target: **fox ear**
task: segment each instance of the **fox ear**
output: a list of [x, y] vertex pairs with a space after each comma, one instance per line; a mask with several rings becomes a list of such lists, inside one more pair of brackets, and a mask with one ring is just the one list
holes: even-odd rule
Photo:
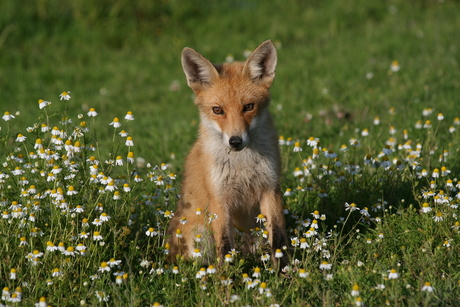
[[271, 40], [266, 40], [268, 41], [263, 42], [259, 47], [252, 52], [246, 61], [244, 67], [244, 72], [247, 73], [254, 82], [268, 88], [270, 87], [275, 77], [275, 70], [277, 62], [277, 54], [275, 46]]
[[190, 48], [184, 48], [182, 52], [182, 66], [187, 79], [187, 84], [194, 92], [199, 91], [213, 83], [213, 81], [219, 77], [219, 75], [216, 69], [210, 61], [194, 50]]

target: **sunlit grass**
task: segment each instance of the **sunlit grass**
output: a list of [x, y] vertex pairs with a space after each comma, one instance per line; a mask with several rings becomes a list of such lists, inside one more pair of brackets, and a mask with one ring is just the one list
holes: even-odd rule
[[[458, 36], [458, 5], [451, 1], [341, 1], [323, 2], [249, 1], [224, 1], [218, 6], [206, 0], [196, 5], [176, 2], [118, 1], [118, 7], [99, 2], [66, 3], [52, 0], [28, 7], [10, 0], [1, 3], [0, 29], [2, 99], [0, 105], [0, 284], [0, 305], [73, 306], [77, 305], [136, 306], [209, 306], [226, 304], [236, 306], [316, 306], [320, 305], [413, 306], [456, 305], [459, 297], [459, 162], [460, 134], [458, 49], [453, 38]], [[192, 47], [216, 63], [229, 58], [244, 60], [244, 52], [269, 38], [276, 42], [279, 58], [276, 80], [273, 86], [271, 110], [278, 129], [283, 160], [282, 184], [292, 263], [279, 275], [272, 266], [269, 248], [263, 244], [266, 235], [261, 216], [253, 240], [262, 243], [255, 254], [243, 255], [236, 249], [225, 259], [204, 267], [198, 250], [192, 262], [166, 263], [165, 231], [178, 199], [184, 159], [195, 137], [199, 118], [180, 66], [180, 51], [184, 46]]]
[[[238, 250], [230, 251], [224, 261], [218, 259], [208, 268], [201, 264], [202, 252], [197, 248], [194, 261], [169, 264], [165, 261], [169, 248], [165, 242], [165, 231], [179, 195], [176, 178], [167, 163], [153, 165], [136, 155], [136, 136], [128, 133], [138, 116], [130, 111], [116, 119], [106, 119], [93, 108], [85, 114], [68, 114], [65, 110], [71, 93], [64, 92], [57, 104], [39, 100], [39, 120], [21, 133], [14, 134], [10, 132], [20, 114], [13, 115], [4, 110], [1, 134], [3, 156], [0, 173], [2, 217], [0, 221], [1, 241], [3, 304], [45, 302], [57, 306], [77, 304], [140, 305], [159, 303], [167, 305], [227, 303], [271, 306], [340, 301], [346, 304], [392, 305], [405, 304], [435, 304], [442, 301], [454, 302], [459, 281], [457, 245], [460, 227], [457, 217], [460, 196], [456, 170], [459, 118], [449, 123], [429, 109], [423, 111], [425, 123], [394, 123], [389, 130], [381, 127], [382, 116], [368, 129], [358, 132], [345, 144], [332, 148], [323, 147], [320, 139], [313, 137], [295, 142], [290, 138], [279, 137], [283, 160], [296, 167], [285, 171], [284, 195], [290, 242], [291, 265], [282, 269], [281, 276], [272, 265], [266, 247], [261, 240], [266, 234], [263, 216], [254, 217], [261, 226], [252, 232], [256, 240], [262, 242], [255, 255], [241, 255]], [[113, 130], [112, 148], [101, 151], [95, 126], [96, 121], [106, 122], [107, 131]], [[377, 134], [381, 141], [370, 141]], [[440, 134], [447, 145], [437, 140]]]

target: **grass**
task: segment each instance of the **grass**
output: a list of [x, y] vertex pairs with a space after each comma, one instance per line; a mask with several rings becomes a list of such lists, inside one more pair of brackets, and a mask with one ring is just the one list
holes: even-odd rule
[[[338, 1], [324, 2], [245, 1], [203, 2], [157, 1], [80, 2], [41, 1], [25, 6], [6, 1], [0, 4], [0, 48], [1, 112], [10, 112], [16, 118], [0, 121], [0, 250], [0, 287], [4, 288], [0, 304], [13, 305], [15, 299], [28, 306], [43, 300], [51, 306], [94, 305], [121, 306], [187, 306], [225, 304], [240, 306], [352, 305], [437, 306], [458, 304], [460, 275], [458, 254], [459, 154], [459, 52], [451, 38], [459, 36], [458, 5], [452, 2], [418, 1], [410, 4], [403, 1]], [[180, 49], [189, 45], [215, 62], [223, 61], [230, 52], [238, 59], [269, 37], [277, 43], [279, 62], [272, 92], [272, 111], [279, 132], [287, 143], [282, 145], [283, 183], [293, 264], [283, 277], [272, 273], [271, 263], [261, 260], [267, 251], [263, 245], [256, 255], [236, 255], [232, 264], [215, 262], [216, 272], [196, 279], [202, 262], [179, 262], [176, 269], [165, 261], [164, 232], [179, 195], [183, 161], [196, 133], [199, 118], [180, 67]], [[66, 148], [56, 143], [50, 131], [41, 131], [42, 124], [62, 130], [61, 140], [73, 139]], [[133, 138], [135, 146], [125, 146], [126, 138], [117, 134], [124, 128]], [[40, 110], [36, 100], [44, 99], [53, 103]], [[71, 100], [58, 100], [61, 92], [70, 90]], [[40, 137], [45, 152], [40, 154], [40, 148], [33, 148]], [[123, 127], [108, 126], [118, 116]], [[123, 119], [129, 110], [134, 114], [133, 122]], [[127, 159], [129, 151], [135, 153], [132, 165]], [[321, 142], [315, 145], [306, 144], [311, 137]], [[88, 116], [91, 107], [96, 109], [97, 117]], [[61, 242], [65, 251], [54, 250], [49, 241], [57, 248]], [[395, 59], [401, 69], [389, 69]], [[90, 173], [97, 162], [99, 176]], [[76, 140], [82, 144], [80, 153], [75, 151]], [[79, 194], [67, 195], [71, 185]], [[122, 156], [123, 165], [116, 165], [117, 156]], [[293, 151], [297, 141], [303, 151]], [[262, 275], [252, 276], [257, 266]]]

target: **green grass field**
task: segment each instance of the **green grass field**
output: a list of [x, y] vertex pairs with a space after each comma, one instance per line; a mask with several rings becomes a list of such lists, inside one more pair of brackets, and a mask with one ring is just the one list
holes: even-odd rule
[[[460, 202], [460, 128], [459, 5], [453, 1], [254, 1], [146, 1], [76, 1], [39, 0], [26, 2], [6, 1], [0, 2], [0, 175], [0, 286], [3, 290], [0, 306], [76, 306], [204, 306], [221, 305], [244, 306], [452, 306], [460, 303], [460, 275], [458, 206]], [[199, 117], [179, 61], [183, 46], [192, 47], [217, 64], [231, 56], [237, 61], [267, 38], [274, 41], [278, 49], [277, 77], [272, 87], [272, 112], [279, 133], [287, 143], [281, 145], [283, 160], [282, 187], [284, 191], [292, 264], [282, 276], [265, 259], [267, 248], [263, 244], [255, 255], [234, 255], [233, 263], [214, 262], [215, 272], [202, 266], [200, 258], [192, 262], [166, 263], [165, 231], [177, 201], [184, 159], [196, 136]], [[128, 131], [135, 145], [128, 146], [120, 130]], [[60, 100], [59, 94], [70, 90], [70, 100]], [[262, 241], [263, 225], [253, 232]], [[108, 125], [118, 116], [121, 128]], [[52, 103], [40, 109], [39, 98]], [[124, 120], [126, 112], [132, 112], [134, 120]], [[297, 141], [303, 151], [293, 150]], [[88, 113], [94, 107], [97, 116]]]

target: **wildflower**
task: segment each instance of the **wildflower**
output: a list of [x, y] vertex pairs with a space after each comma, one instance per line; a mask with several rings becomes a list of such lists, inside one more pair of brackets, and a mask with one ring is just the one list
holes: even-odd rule
[[368, 211], [368, 209], [369, 208], [365, 207], [361, 210], [360, 209], [360, 213], [366, 217], [369, 217], [370, 215]]
[[291, 239], [291, 245], [295, 247], [299, 246], [300, 242], [299, 243], [299, 239], [298, 237], [294, 237], [292, 238]]
[[313, 153], [312, 158], [315, 159], [319, 158], [319, 156], [320, 150], [318, 148], [314, 148], [313, 151]]
[[264, 215], [263, 214], [259, 214], [256, 218], [256, 222], [259, 223], [259, 222], [263, 223], [266, 222], [266, 219]]
[[88, 227], [89, 226], [88, 219], [87, 218], [83, 218], [82, 221], [82, 227]]
[[284, 257], [283, 256], [283, 254], [281, 249], [276, 249], [275, 253], [275, 257], [278, 258]]
[[98, 114], [95, 109], [96, 108], [90, 108], [89, 112], [86, 114], [90, 117], [96, 117]]
[[300, 248], [303, 249], [309, 248], [310, 246], [307, 241], [306, 238], [300, 238]]
[[172, 270], [172, 271], [174, 274], [178, 274], [179, 272], [179, 268], [176, 266], [174, 266]]
[[51, 102], [43, 100], [44, 99], [40, 99], [38, 100], [39, 108], [42, 109], [46, 107], [46, 106], [51, 104]]
[[63, 275], [62, 270], [61, 272], [58, 268], [54, 268], [52, 271], [51, 276], [54, 277], [59, 277]]
[[305, 269], [299, 269], [299, 277], [302, 278], [307, 278], [309, 274], [308, 273]]
[[261, 276], [261, 271], [259, 267], [255, 267], [254, 270], [254, 272], [252, 276], [255, 278], [260, 278]]
[[448, 170], [444, 165], [442, 168], [441, 166], [441, 175], [444, 176], [448, 176], [448, 174], [452, 171]]
[[69, 195], [74, 195], [78, 194], [78, 191], [75, 190], [74, 186], [70, 185], [72, 186], [69, 186], [66, 194]]
[[424, 110], [423, 108], [422, 114], [425, 118], [426, 117], [432, 114], [433, 112], [433, 108], [425, 108]]
[[65, 91], [61, 93], [60, 96], [60, 100], [70, 100], [71, 96], [69, 95], [70, 93], [70, 91]]
[[267, 284], [265, 282], [261, 282], [259, 286], [259, 293], [262, 294], [264, 293], [262, 292], [269, 290], [267, 287]]
[[270, 260], [270, 255], [266, 253], [265, 255], [264, 253], [261, 257], [261, 259], [264, 263], [265, 262], [269, 260]]
[[349, 144], [352, 146], [355, 146], [356, 147], [360, 145], [360, 144], [359, 140], [355, 139], [356, 138], [352, 138], [349, 140]]
[[47, 177], [47, 182], [51, 182], [56, 180], [56, 178], [54, 174], [53, 173], [49, 173]]
[[393, 152], [390, 146], [388, 145], [387, 144], [383, 150], [383, 153], [386, 155], [391, 155]]
[[182, 238], [183, 237], [182, 234], [182, 230], [180, 229], [176, 229], [176, 237], [178, 238]]
[[134, 120], [134, 117], [132, 112], [130, 111], [129, 110], [125, 116], [125, 120], [130, 120], [128, 121]]
[[93, 220], [92, 224], [96, 226], [101, 226], [103, 224], [103, 220], [102, 222], [101, 220], [96, 218], [96, 219]]
[[113, 257], [112, 259], [107, 262], [107, 263], [111, 268], [115, 266], [119, 266], [120, 265], [122, 261], [120, 260], [115, 260]]
[[110, 298], [109, 294], [108, 296], [104, 291], [96, 291], [95, 294], [98, 299], [100, 302], [105, 301], [103, 302], [108, 302]]
[[443, 220], [443, 213], [439, 211], [434, 215], [436, 216], [433, 216], [433, 220], [436, 222], [439, 222]]
[[46, 298], [44, 297], [40, 297], [39, 302], [34, 305], [37, 307], [47, 307], [48, 305], [46, 301]]
[[325, 153], [324, 154], [326, 158], [329, 158], [334, 159], [338, 156], [337, 155], [333, 150], [327, 150], [323, 152]]
[[295, 169], [293, 173], [294, 176], [299, 178], [303, 177], [303, 171], [298, 167], [296, 168]]
[[146, 232], [146, 235], [150, 237], [153, 237], [158, 235], [158, 232], [155, 231], [154, 228], [150, 227]]
[[10, 112], [6, 111], [2, 117], [5, 121], [8, 121], [12, 119], [13, 118], [15, 118], [15, 116], [10, 114]]
[[105, 190], [111, 191], [111, 192], [115, 191], [116, 187], [117, 188], [114, 181], [112, 180], [108, 182], [105, 188]]
[[285, 194], [284, 192], [284, 196], [289, 196], [293, 195], [292, 189], [286, 189]]
[[319, 143], [319, 138], [310, 137], [307, 141], [307, 145], [308, 145], [312, 147], [316, 147], [318, 146], [320, 142]]
[[208, 215], [208, 222], [210, 223], [215, 220], [218, 219], [218, 215], [216, 214], [211, 213], [211, 214]]
[[324, 261], [320, 264], [319, 268], [322, 270], [331, 270], [332, 266], [332, 264], [330, 264], [326, 261]]
[[233, 282], [234, 281], [230, 278], [226, 278], [222, 277], [221, 282], [222, 285], [227, 286], [232, 284]]
[[15, 280], [17, 276], [16, 272], [17, 274], [17, 272], [15, 268], [12, 268], [10, 271], [10, 278], [11, 280]]
[[133, 164], [134, 162], [134, 154], [133, 152], [129, 152], [127, 156], [127, 162]]
[[279, 139], [279, 145], [281, 146], [285, 145], [286, 142], [285, 141], [284, 136], [280, 136]]
[[85, 252], [86, 251], [86, 247], [87, 246], [83, 245], [83, 243], [78, 243], [77, 247], [76, 248], [77, 251], [81, 252]]
[[126, 139], [125, 145], [128, 146], [134, 146], [133, 139], [132, 137], [128, 136]]
[[424, 213], [426, 213], [432, 211], [431, 207], [430, 207], [429, 203], [423, 203], [421, 211]]
[[26, 139], [26, 137], [21, 134], [18, 134], [16, 140], [16, 142], [24, 142]]
[[115, 281], [115, 282], [117, 285], [121, 285], [123, 282], [123, 277], [119, 275], [117, 275]]
[[99, 241], [103, 240], [103, 237], [101, 236], [99, 231], [95, 231], [93, 234], [93, 240], [95, 241]]
[[216, 268], [212, 265], [209, 265], [207, 269], [207, 273], [209, 274], [213, 274], [217, 272]]
[[58, 250], [62, 253], [66, 251], [66, 250], [65, 246], [63, 242], [60, 242], [58, 245], [58, 246], [56, 250]]
[[202, 212], [201, 208], [197, 208], [196, 211], [196, 215], [201, 215], [202, 213]]
[[127, 137], [129, 134], [124, 130], [123, 130], [119, 132], [119, 135], [122, 137]]
[[196, 274], [196, 278], [200, 279], [201, 278], [205, 276], [206, 276], [206, 270], [203, 266]]
[[360, 291], [359, 293], [360, 288], [358, 284], [354, 284], [352, 288], [352, 290], [351, 295], [354, 296], [359, 296]]
[[302, 148], [300, 146], [300, 142], [295, 142], [294, 147], [294, 152], [301, 152], [302, 150]]
[[396, 72], [400, 70], [400, 66], [398, 61], [396, 60], [394, 60], [391, 62], [390, 69], [392, 72]]
[[229, 262], [230, 263], [234, 261], [234, 258], [232, 254], [226, 254], [224, 258], [225, 260], [225, 262]]
[[100, 216], [100, 220], [103, 222], [107, 222], [111, 217], [105, 213], [102, 213]]
[[117, 128], [121, 127], [121, 123], [120, 123], [118, 118], [116, 116], [111, 123], [108, 125], [114, 126], [112, 127]]
[[199, 258], [197, 257], [202, 257], [202, 255], [200, 249], [194, 249], [194, 251], [192, 253], [192, 257]]
[[345, 205], [345, 209], [346, 211], [350, 210], [350, 212], [357, 210], [360, 210], [356, 205], [355, 203], [348, 204], [346, 201]]
[[66, 250], [62, 252], [63, 255], [70, 256], [74, 257], [76, 253], [74, 247], [70, 246], [66, 249]]
[[389, 269], [388, 279], [395, 279], [399, 278], [399, 275], [395, 269], [391, 269], [390, 271]]
[[16, 168], [12, 171], [11, 172], [13, 175], [18, 176], [19, 176], [25, 173], [26, 172], [19, 167], [14, 167]]
[[430, 282], [425, 282], [423, 288], [422, 286], [421, 291], [426, 292], [433, 292], [434, 290], [434, 288], [432, 287]]
[[426, 120], [424, 126], [423, 124], [423, 128], [426, 128], [427, 129], [432, 127], [431, 122], [430, 120]]
[[118, 200], [121, 199], [121, 196], [119, 191], [115, 191], [113, 197], [114, 200]]
[[95, 164], [96, 165], [91, 165], [89, 168], [89, 173], [90, 175], [94, 175], [94, 176], [98, 174], [99, 172], [99, 166]]
[[107, 271], [107, 272], [111, 272], [109, 271], [111, 270], [109, 264], [108, 266], [107, 262], [102, 262], [98, 270], [98, 272], [99, 272], [103, 273]]
[[16, 293], [13, 293], [8, 299], [9, 302], [16, 303], [21, 302], [21, 296]]

